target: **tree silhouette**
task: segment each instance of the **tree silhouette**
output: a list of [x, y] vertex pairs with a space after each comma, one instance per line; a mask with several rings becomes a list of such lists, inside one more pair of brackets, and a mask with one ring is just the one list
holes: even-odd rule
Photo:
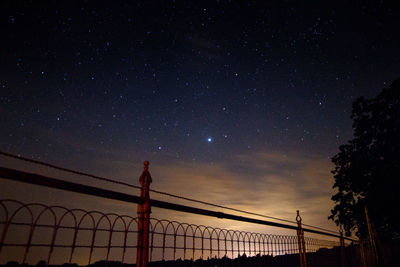
[[336, 204], [329, 217], [339, 225], [343, 226], [348, 236], [353, 231], [360, 237], [364, 237], [368, 234], [365, 219], [364, 207], [368, 208], [369, 215], [375, 230], [382, 239], [400, 239], [400, 218], [399, 214], [400, 194], [400, 79], [396, 79], [389, 88], [385, 88], [377, 97], [372, 99], [358, 98], [353, 104], [351, 117], [353, 121], [354, 138], [347, 143], [339, 147], [340, 152], [331, 159], [336, 168], [332, 171], [335, 181], [333, 188], [338, 188], [338, 193], [331, 197]]

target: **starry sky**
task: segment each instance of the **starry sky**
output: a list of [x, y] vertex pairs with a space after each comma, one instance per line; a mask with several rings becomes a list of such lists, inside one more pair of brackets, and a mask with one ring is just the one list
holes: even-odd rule
[[[1, 1], [0, 84], [0, 150], [78, 170], [137, 184], [144, 160], [149, 160], [153, 181], [152, 188], [246, 210], [293, 220], [297, 209], [302, 211], [304, 222], [336, 230], [335, 225], [327, 219], [334, 204], [331, 200], [333, 180], [330, 159], [338, 151], [338, 147], [352, 138], [351, 104], [359, 96], [371, 98], [400, 75], [400, 43], [398, 10], [385, 1], [337, 1], [320, 3], [316, 1], [222, 1], [192, 1], [78, 1], [55, 1], [38, 4], [34, 1]], [[63, 193], [56, 194], [29, 186], [15, 188], [15, 184], [1, 180], [3, 195], [26, 200], [47, 194], [46, 201], [58, 201]], [[193, 217], [186, 214], [171, 215], [155, 210], [152, 214], [158, 217], [172, 216], [178, 220], [234, 227], [237, 223]], [[2, 165], [31, 170], [36, 167], [1, 158]], [[71, 205], [82, 205], [81, 197], [69, 198]], [[107, 202], [111, 210], [120, 209], [121, 203]], [[257, 226], [245, 225], [245, 229], [265, 231]], [[78, 177], [64, 177], [76, 181], [83, 181]]]

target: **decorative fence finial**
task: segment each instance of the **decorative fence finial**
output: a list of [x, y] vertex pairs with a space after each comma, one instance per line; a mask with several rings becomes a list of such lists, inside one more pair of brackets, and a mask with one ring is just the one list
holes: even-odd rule
[[297, 210], [296, 222], [297, 221], [299, 223], [301, 223], [302, 219], [299, 213], [299, 210]]
[[145, 162], [144, 160], [144, 171], [148, 171], [150, 163], [148, 163], [150, 162], [146, 160]]
[[306, 267], [306, 252], [304, 235], [304, 231], [302, 228], [302, 219], [299, 213], [299, 210], [297, 210], [297, 214], [296, 219], [298, 226], [297, 233], [298, 243], [300, 266], [302, 267]]

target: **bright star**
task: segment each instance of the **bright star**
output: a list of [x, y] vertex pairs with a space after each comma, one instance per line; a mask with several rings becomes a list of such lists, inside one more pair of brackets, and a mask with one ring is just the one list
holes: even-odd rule
[[210, 136], [207, 140], [209, 143], [212, 142], [212, 138]]

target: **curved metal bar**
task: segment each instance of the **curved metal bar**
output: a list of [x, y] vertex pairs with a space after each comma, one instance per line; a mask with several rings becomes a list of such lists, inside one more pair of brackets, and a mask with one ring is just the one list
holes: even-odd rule
[[175, 230], [175, 239], [176, 239], [182, 235], [179, 235], [178, 231], [181, 229], [182, 230], [183, 242], [183, 252], [184, 250], [183, 260], [185, 259], [186, 253], [186, 232], [184, 226], [183, 228], [184, 223], [177, 223], [177, 226]]
[[[209, 258], [212, 258], [213, 247], [212, 244], [212, 236], [214, 230], [216, 230], [212, 227], [208, 226], [206, 226], [205, 231], [207, 230], [207, 232], [209, 236], [209, 238], [208, 238], [210, 242], [209, 254]], [[211, 232], [210, 230], [211, 228]]]
[[228, 230], [226, 229], [220, 229], [219, 235], [218, 236], [218, 240], [220, 240], [221, 233], [223, 234], [224, 246], [224, 257], [227, 257], [227, 236]]
[[173, 221], [168, 221], [168, 223], [165, 229], [165, 234], [167, 234], [168, 229], [171, 225], [172, 230], [173, 229], [174, 242], [173, 249], [174, 247], [173, 254], [173, 258], [175, 258], [176, 252], [176, 229]]
[[17, 213], [23, 209], [27, 209], [30, 215], [30, 229], [27, 243], [25, 247], [25, 250], [22, 263], [25, 264], [26, 262], [27, 255], [29, 251], [30, 247], [30, 245], [33, 233], [33, 228], [34, 230], [33, 223], [33, 213], [29, 206], [34, 206], [36, 203], [33, 204], [24, 204], [13, 213], [10, 217], [9, 221], [10, 221], [11, 224], [13, 219], [16, 215]]
[[230, 239], [229, 239], [231, 246], [231, 251], [230, 249], [232, 260], [234, 257], [234, 253], [233, 238], [233, 233], [232, 235], [233, 231], [231, 230], [227, 230], [227, 237], [229, 233], [229, 235]]
[[22, 202], [14, 200], [8, 199], [3, 199], [5, 200], [0, 200], [0, 203], [3, 208], [4, 208], [6, 217], [5, 219], [4, 226], [1, 237], [0, 242], [0, 254], [1, 254], [7, 231], [11, 221], [9, 218], [9, 213], [7, 208], [4, 202], [11, 202], [19, 204], [22, 206], [23, 204]]
[[[199, 258], [203, 259], [204, 255], [204, 241], [203, 243], [204, 237], [204, 232], [205, 226], [200, 225], [196, 225], [194, 232], [194, 236], [196, 236], [197, 231], [198, 232], [200, 233], [201, 245], [201, 257]], [[203, 231], [202, 229], [203, 227]], [[194, 255], [194, 252], [193, 253]]]
[[[74, 212], [83, 211], [75, 209], [75, 210], [66, 209], [66, 211], [61, 217], [59, 220], [58, 224], [58, 228], [60, 227], [62, 222], [67, 215], [71, 215], [73, 219], [74, 223], [74, 232], [73, 239], [71, 247], [71, 250], [69, 258], [69, 264], [71, 264], [74, 251], [75, 251], [75, 247], [78, 230], [78, 223], [77, 218]], [[49, 263], [50, 261], [50, 256], [48, 261]]]
[[257, 254], [257, 249], [254, 250], [256, 251], [255, 254], [258, 255], [262, 256], [263, 255], [262, 253], [261, 246], [262, 234], [258, 233], [254, 233], [254, 234], [256, 238], [255, 242], [254, 243], [255, 248], [256, 248], [256, 243], [258, 246], [258, 252]]
[[124, 264], [125, 262], [125, 257], [127, 246], [127, 241], [129, 230], [132, 224], [132, 222], [136, 222], [136, 230], [138, 226], [138, 218], [134, 218], [130, 216], [125, 216], [130, 219], [129, 223], [127, 225], [126, 231], [124, 233], [123, 251], [121, 263]]
[[[243, 241], [244, 249], [244, 253], [247, 255], [245, 256], [249, 256], [251, 253], [250, 240], [250, 236], [248, 232], [242, 232], [244, 233]], [[247, 237], [247, 242], [249, 247], [248, 248], [248, 254], [246, 254], [246, 239]]]
[[87, 211], [81, 218], [80, 222], [78, 224], [78, 231], [81, 224], [86, 217], [87, 216], [91, 219], [92, 223], [92, 236], [91, 240], [90, 251], [89, 255], [88, 264], [92, 263], [91, 262], [91, 259], [93, 251], [94, 242], [96, 233], [96, 225], [97, 225], [93, 216], [92, 213], [95, 213], [91, 211]]
[[[110, 248], [110, 244], [112, 235], [111, 226], [111, 222], [107, 214], [102, 213], [102, 215], [98, 221], [97, 222], [95, 229], [95, 236], [97, 231], [99, 227], [99, 226], [103, 219], [106, 219], [106, 222], [108, 222], [109, 229], [108, 230], [109, 234], [109, 238], [108, 242], [107, 251], [106, 259], [108, 262]], [[93, 246], [94, 244], [94, 239], [93, 241]], [[97, 212], [95, 213], [99, 213], [101, 212]]]
[[[252, 253], [251, 255], [252, 251], [254, 253], [253, 257], [254, 256], [257, 254], [256, 245], [256, 237], [255, 232], [254, 234], [253, 232], [249, 234], [249, 245], [250, 249], [249, 254], [251, 257]], [[251, 250], [251, 244], [253, 244], [253, 250]]]
[[[34, 228], [36, 227], [37, 223], [42, 215], [48, 210], [52, 212], [51, 213], [53, 216], [53, 228], [52, 237], [49, 254], [47, 260], [47, 266], [50, 262], [51, 256], [53, 251], [55, 239], [57, 234], [58, 227], [57, 222], [57, 217], [53, 209], [58, 208], [58, 206], [50, 206], [52, 207], [46, 206], [39, 214], [36, 219], [34, 223]], [[34, 229], [33, 230], [34, 232]]]
[[[217, 228], [210, 227], [208, 228], [212, 229], [210, 239], [210, 258], [212, 258], [212, 241], [216, 239], [217, 241], [217, 251], [218, 259], [220, 256], [220, 250], [219, 246], [220, 244], [217, 232], [221, 229]], [[215, 236], [215, 238], [212, 237]]]
[[[122, 215], [116, 215], [116, 216], [112, 224], [111, 229], [109, 241], [107, 251], [107, 260], [110, 252], [112, 239], [112, 235], [114, 231], [115, 226], [117, 222], [118, 221], [122, 221], [124, 228], [124, 232], [126, 232], [127, 228], [127, 226], [125, 220], [123, 218], [125, 217]], [[124, 258], [124, 256], [121, 257]], [[125, 250], [125, 247], [124, 248]], [[124, 252], [123, 253], [124, 255]]]
[[[166, 230], [162, 220], [158, 220], [153, 218], [151, 218], [151, 220], [155, 220], [157, 222], [153, 225], [152, 223], [150, 230], [151, 228], [151, 236], [152, 240], [158, 226], [161, 227], [162, 231], [163, 238], [162, 249], [162, 258], [164, 261], [165, 257], [165, 253], [166, 235]], [[152, 254], [153, 250], [151, 250], [150, 257], [151, 258], [152, 258]], [[152, 243], [153, 245], [153, 240]]]
[[241, 253], [239, 252], [241, 251], [240, 246], [240, 237], [242, 237], [243, 239], [243, 237], [240, 231], [236, 230], [234, 230], [234, 232], [237, 238], [237, 252], [239, 257]]
[[[72, 263], [76, 248], [86, 248], [91, 250], [88, 254], [88, 261], [90, 265], [93, 260], [94, 249], [101, 248], [107, 250], [101, 257], [108, 261], [114, 248], [122, 249], [122, 263], [125, 263], [125, 254], [128, 248], [138, 248], [129, 240], [130, 233], [137, 234], [138, 218], [126, 215], [120, 215], [113, 213], [105, 213], [98, 211], [87, 211], [80, 209], [70, 209], [60, 206], [49, 206], [38, 203], [25, 204], [21, 202], [12, 200], [0, 200], [0, 222], [2, 230], [0, 247], [21, 247], [25, 249], [23, 262], [30, 261], [29, 247], [43, 247], [48, 248], [47, 263], [51, 263], [55, 258], [55, 248], [69, 248], [69, 263]], [[214, 262], [214, 258], [224, 259], [222, 262], [215, 262], [217, 266], [229, 264], [229, 257], [234, 259], [245, 254], [251, 264], [261, 265], [270, 264], [290, 265], [290, 258], [280, 256], [298, 253], [297, 235], [275, 235], [242, 231], [201, 225], [191, 224], [174, 221], [150, 218], [150, 259], [161, 257], [163, 261], [169, 259], [175, 260], [183, 255], [183, 265], [190, 256], [193, 261], [199, 257], [204, 259], [205, 253], [211, 258], [209, 263]], [[8, 233], [11, 225], [29, 227], [28, 242], [22, 244], [13, 242]], [[340, 242], [305, 237], [306, 253], [315, 252], [321, 247], [331, 248]], [[37, 230], [40, 226], [50, 230], [45, 234], [51, 237], [51, 241], [44, 243], [37, 242]], [[62, 235], [60, 229], [68, 229], [72, 234], [72, 243], [63, 244], [59, 241]], [[83, 235], [83, 230], [88, 238], [84, 243], [77, 242], [79, 235]], [[231, 262], [237, 266], [245, 264], [242, 257], [235, 262]], [[98, 232], [105, 232], [104, 238], [99, 236]], [[120, 239], [115, 237], [119, 233], [123, 234]], [[21, 213], [24, 221], [20, 220]]]

